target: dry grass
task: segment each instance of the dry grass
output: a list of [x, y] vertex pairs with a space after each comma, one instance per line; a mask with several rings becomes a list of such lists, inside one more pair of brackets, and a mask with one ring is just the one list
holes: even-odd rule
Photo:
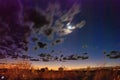
[[0, 79], [1, 80], [120, 80], [120, 70], [106, 69], [97, 69], [93, 71], [90, 70], [92, 69], [86, 69], [85, 71], [81, 70], [77, 70], [65, 71], [45, 71], [43, 72], [39, 70], [34, 71], [36, 70], [32, 69], [31, 64], [30, 64], [27, 62], [18, 62], [16, 66], [12, 67], [9, 69], [5, 71], [1, 72], [0, 71], [0, 76], [2, 75], [6, 77], [6, 79]]
[[[9, 79], [6, 80], [34, 80], [32, 79], [36, 77], [36, 73], [35, 73], [29, 70], [33, 69], [32, 68], [30, 63], [26, 61], [21, 61], [23, 62], [18, 62], [17, 64], [13, 66], [9, 66], [9, 69], [2, 73], [3, 74]], [[31, 75], [32, 75], [32, 76], [31, 77]], [[1, 79], [0, 78], [0, 80], [1, 80]]]

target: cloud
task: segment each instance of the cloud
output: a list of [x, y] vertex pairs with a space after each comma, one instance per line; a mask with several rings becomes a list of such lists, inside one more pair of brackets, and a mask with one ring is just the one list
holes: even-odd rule
[[[56, 3], [49, 3], [48, 7], [44, 10], [38, 9], [42, 12], [40, 13], [44, 13], [46, 17], [46, 19], [47, 19], [49, 23], [44, 26], [42, 26], [42, 29], [39, 29], [40, 34], [42, 34], [46, 36], [48, 38], [54, 37], [54, 34], [57, 34], [59, 36], [64, 36], [69, 34], [73, 32], [73, 30], [71, 30], [65, 27], [66, 25], [63, 23], [67, 22], [71, 23], [75, 15], [79, 13], [80, 12], [80, 8], [79, 4], [75, 3], [74, 3], [70, 9], [68, 11], [67, 8], [65, 12], [61, 10], [60, 4]], [[84, 26], [85, 22], [84, 20], [82, 21], [74, 26], [76, 28], [74, 29], [79, 28], [80, 28]], [[54, 18], [57, 17], [56, 19]]]
[[41, 57], [46, 57], [46, 53], [42, 53], [37, 56]]
[[59, 55], [55, 55], [47, 53], [42, 53], [37, 56], [39, 56], [39, 60], [41, 60], [45, 62], [54, 61], [61, 61], [65, 62], [63, 61], [76, 60], [84, 60], [89, 59], [89, 55], [88, 57], [87, 53], [83, 53], [82, 55], [74, 55], [76, 54], [66, 55], [61, 54]]
[[[23, 8], [23, 6], [21, 2], [19, 1], [21, 0], [12, 0], [14, 1], [8, 0], [4, 0], [6, 1], [0, 1], [0, 44], [3, 44], [1, 45], [0, 45], [0, 49], [2, 49], [6, 51], [6, 54], [3, 55], [10, 56], [15, 56], [16, 52], [19, 53], [23, 51], [23, 50], [27, 51], [28, 49], [27, 45], [28, 43], [28, 38], [30, 34], [31, 31], [29, 26], [24, 24], [25, 23], [23, 19], [24, 18], [23, 13], [24, 13]], [[8, 54], [10, 53], [14, 55], [12, 55]], [[7, 43], [4, 43], [5, 42]]]
[[38, 44], [39, 48], [45, 48], [47, 45], [48, 44], [41, 42], [36, 43]]
[[61, 29], [58, 33], [59, 36], [64, 36], [69, 34], [72, 33], [72, 30], [64, 28], [65, 29]]
[[111, 51], [108, 55], [106, 52], [106, 56], [111, 59], [119, 59], [120, 57], [120, 51], [119, 51], [113, 50], [115, 51]]
[[84, 27], [84, 26], [86, 23], [86, 21], [84, 20], [82, 21], [76, 25], [76, 28], [80, 28]]
[[[80, 12], [80, 8], [79, 4], [75, 3], [72, 7], [68, 9], [62, 10], [60, 4], [56, 3], [50, 3], [47, 8], [43, 10], [41, 8], [31, 7], [33, 8], [29, 7], [27, 9], [21, 4], [20, 0], [14, 0], [11, 2], [10, 0], [6, 0], [4, 1], [0, 1], [0, 12], [1, 10], [0, 17], [0, 49], [1, 49], [5, 50], [7, 54], [5, 55], [9, 56], [13, 56], [13, 58], [16, 58], [20, 55], [16, 55], [16, 53], [19, 53], [23, 51], [28, 51], [28, 45], [30, 42], [31, 41], [37, 44], [37, 47], [35, 44], [35, 49], [42, 48], [46, 48], [47, 44], [46, 42], [42, 42], [40, 38], [44, 36], [48, 39], [52, 41], [50, 42], [54, 41], [53, 44], [58, 44], [64, 41], [65, 40], [61, 38], [62, 37], [72, 33], [74, 31], [67, 28], [65, 22], [67, 22], [71, 23], [75, 15], [79, 13]], [[84, 21], [80, 23], [82, 24], [76, 24], [74, 25], [79, 25], [79, 27], [84, 24]], [[28, 40], [29, 37], [32, 37], [32, 40]], [[60, 40], [55, 41], [59, 36]], [[6, 4], [7, 4], [7, 6], [3, 5]], [[54, 37], [55, 35], [56, 37]], [[34, 36], [35, 35], [37, 36]], [[13, 54], [10, 54], [11, 53]]]
[[44, 15], [35, 8], [31, 9], [29, 9], [28, 12], [28, 20], [34, 22], [34, 24], [33, 28], [38, 28], [39, 29], [45, 25], [45, 24], [49, 24], [49, 20], [48, 22], [45, 15]]
[[38, 59], [30, 59], [30, 61], [41, 61]]
[[32, 37], [32, 41], [34, 42], [38, 41], [38, 38], [36, 37]]
[[40, 34], [41, 34], [45, 36], [48, 40], [52, 40], [54, 37], [54, 28], [45, 26], [42, 28], [41, 27]]
[[80, 8], [79, 4], [75, 3], [74, 3], [72, 7], [69, 9], [67, 13], [63, 15], [60, 19], [62, 22], [68, 21], [71, 22], [73, 20], [74, 16], [80, 12]]
[[4, 54], [0, 53], [0, 59], [5, 59], [6, 57]]
[[89, 47], [89, 46], [85, 44], [86, 45], [82, 45], [82, 49], [83, 47], [84, 49]]
[[63, 42], [64, 42], [64, 38], [61, 38], [57, 39], [51, 43], [52, 45], [53, 46], [57, 44], [59, 44]]
[[[40, 7], [36, 7], [29, 10], [27, 14], [30, 14], [28, 15], [28, 19], [33, 22], [33, 29], [32, 30], [33, 33], [32, 34], [36, 34], [36, 35], [39, 35], [37, 36], [38, 39], [38, 41], [34, 40], [34, 42], [38, 44], [38, 41], [41, 42], [39, 46], [39, 48], [43, 48], [46, 47], [47, 45], [44, 44], [44, 42], [40, 41], [39, 40], [41, 40], [41, 37], [38, 36], [41, 36], [49, 40], [51, 44], [54, 46], [54, 45], [59, 44], [55, 42], [56, 38], [60, 37], [60, 38], [66, 36], [70, 34], [74, 31], [74, 29], [80, 28], [84, 26], [85, 23], [84, 19], [83, 21], [81, 21], [81, 22], [74, 25], [71, 25], [72, 24], [72, 21], [74, 19], [75, 15], [77, 15], [78, 13], [80, 13], [80, 5], [78, 3], [75, 3], [73, 5], [71, 5], [72, 7], [66, 9], [66, 8], [63, 10], [61, 9], [63, 7], [59, 3], [51, 3], [49, 2], [48, 6], [47, 7], [46, 9], [43, 10], [43, 9], [40, 8]], [[38, 47], [35, 46], [34, 49], [37, 50], [38, 49]], [[72, 29], [68, 28], [70, 26], [72, 27]], [[70, 23], [69, 25], [66, 24]], [[42, 45], [44, 45], [44, 47]], [[29, 12], [31, 12], [29, 13]], [[55, 36], [57, 36], [55, 37]], [[74, 27], [74, 28], [73, 27]], [[33, 40], [33, 39], [32, 39]], [[63, 41], [64, 41], [64, 40]]]
[[29, 59], [34, 57], [32, 57], [27, 55], [23, 55], [19, 57], [23, 59]]

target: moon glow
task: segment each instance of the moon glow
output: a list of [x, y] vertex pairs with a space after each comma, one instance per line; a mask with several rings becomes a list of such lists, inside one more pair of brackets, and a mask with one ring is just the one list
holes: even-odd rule
[[69, 22], [67, 25], [67, 29], [71, 30], [75, 29], [75, 27], [71, 25], [70, 24]]

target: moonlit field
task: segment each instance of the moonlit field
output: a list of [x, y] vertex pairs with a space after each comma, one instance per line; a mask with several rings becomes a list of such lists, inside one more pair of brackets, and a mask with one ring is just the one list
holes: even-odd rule
[[120, 31], [120, 15], [119, 17], [120, 11], [119, 0], [114, 1], [104, 0], [0, 0], [0, 80], [120, 80], [120, 39], [119, 35]]

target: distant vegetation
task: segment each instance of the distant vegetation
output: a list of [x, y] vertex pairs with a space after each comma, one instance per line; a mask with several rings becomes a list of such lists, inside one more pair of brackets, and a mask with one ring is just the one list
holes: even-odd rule
[[116, 67], [104, 67], [92, 68], [88, 67], [90, 68], [86, 68], [78, 70], [63, 70], [65, 69], [61, 67], [57, 70], [59, 71], [49, 70], [48, 70], [47, 66], [46, 68], [36, 69], [32, 68], [30, 64], [26, 62], [21, 62], [23, 63], [18, 63], [16, 66], [12, 67], [12, 66], [8, 68], [0, 68], [0, 80], [120, 80], [120, 66]]

